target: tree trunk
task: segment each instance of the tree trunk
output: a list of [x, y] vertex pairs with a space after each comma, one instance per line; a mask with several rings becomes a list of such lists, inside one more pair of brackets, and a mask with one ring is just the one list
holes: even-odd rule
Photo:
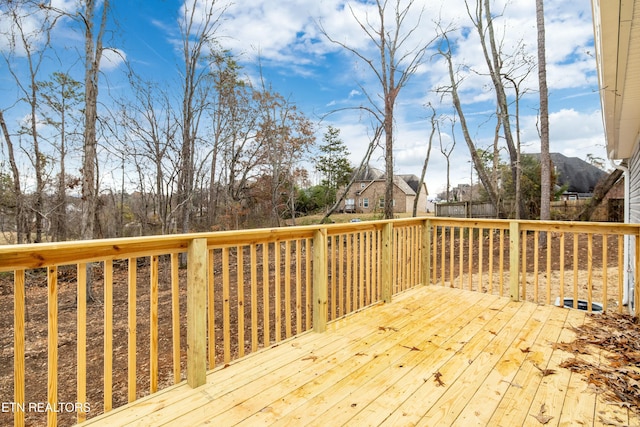
[[609, 191], [618, 181], [622, 177], [623, 173], [621, 169], [616, 169], [608, 175], [605, 180], [599, 182], [594, 190], [592, 197], [589, 202], [576, 218], [577, 220], [584, 221], [589, 221], [592, 215], [604, 199]]
[[29, 102], [31, 110], [30, 125], [31, 127], [29, 131], [31, 135], [33, 147], [33, 154], [35, 158], [33, 162], [35, 170], [36, 186], [32, 208], [35, 216], [35, 236], [34, 243], [38, 243], [42, 242], [43, 232], [43, 223], [44, 217], [43, 213], [44, 207], [43, 197], [44, 189], [44, 155], [40, 150], [40, 146], [37, 126], [38, 86], [36, 80], [36, 72], [32, 64], [31, 52], [29, 50], [27, 54], [29, 64], [30, 74], [30, 83], [31, 91], [29, 95]]
[[545, 30], [543, 0], [536, 0], [537, 33], [538, 61], [539, 94], [540, 100], [540, 127], [541, 149], [540, 164], [541, 162], [541, 177], [540, 181], [541, 185], [540, 220], [550, 220], [551, 186], [551, 165], [549, 141], [548, 95], [546, 76]]
[[385, 219], [392, 219], [394, 216], [393, 201], [394, 180], [393, 159], [393, 137], [392, 108], [386, 109], [387, 111], [385, 118], [385, 185], [384, 215]]
[[480, 180], [486, 191], [489, 199], [499, 216], [501, 211], [498, 201], [497, 191], [494, 187], [491, 179], [478, 153], [473, 140], [469, 133], [465, 115], [462, 107], [457, 88], [458, 84], [454, 77], [453, 66], [451, 56], [451, 51], [442, 53], [446, 60], [448, 65], [449, 76], [451, 83], [451, 93], [454, 106], [460, 118], [460, 123], [465, 141], [469, 149], [473, 164]]
[[16, 239], [18, 244], [24, 243], [25, 226], [24, 219], [24, 198], [21, 191], [20, 178], [20, 173], [15, 160], [13, 144], [4, 117], [3, 111], [0, 109], [0, 125], [7, 147], [9, 158], [9, 162], [11, 167], [13, 178], [13, 189], [16, 206], [15, 214], [16, 230]]
[[61, 115], [61, 128], [60, 151], [60, 168], [58, 180], [58, 184], [56, 197], [55, 222], [56, 241], [65, 241], [67, 237], [66, 210], [66, 166], [65, 162], [66, 156], [66, 106], [64, 94], [64, 85], [62, 89], [63, 96], [61, 98], [62, 102]]
[[[499, 116], [502, 126], [510, 160], [510, 167], [514, 186], [517, 179], [517, 153], [511, 129], [509, 110], [509, 105], [501, 75], [502, 75], [502, 62], [495, 38], [489, 0], [484, 0], [484, 13], [487, 24], [486, 33], [489, 38], [489, 46], [491, 50], [490, 55], [486, 45], [484, 28], [482, 24], [482, 17], [480, 13], [478, 17], [477, 27], [481, 42], [483, 51], [485, 58], [496, 94], [496, 99], [499, 110]], [[515, 207], [521, 211], [521, 217], [525, 218], [522, 203], [520, 203]], [[478, 0], [478, 5], [481, 6], [481, 0]], [[496, 205], [498, 214], [500, 210]]]
[[430, 136], [428, 141], [428, 145], [426, 154], [422, 169], [417, 191], [414, 199], [412, 215], [413, 217], [417, 217], [417, 210], [419, 201], [420, 191], [423, 185], [429, 160], [430, 158], [430, 153], [432, 145], [432, 141], [437, 128], [436, 121], [436, 111], [431, 107], [433, 113], [431, 119], [431, 124], [432, 128]]
[[[81, 239], [90, 240], [94, 238], [97, 209], [97, 188], [96, 184], [97, 154], [97, 146], [96, 133], [98, 86], [100, 62], [103, 50], [102, 41], [106, 25], [106, 21], [109, 4], [109, 0], [104, 0], [100, 26], [94, 45], [93, 22], [96, 4], [94, 0], [86, 0], [86, 15], [82, 21], [85, 25], [85, 99], [83, 145], [82, 196], [82, 212]], [[87, 264], [87, 278], [86, 293], [88, 302], [94, 300], [91, 287], [92, 279], [92, 271], [91, 264]]]

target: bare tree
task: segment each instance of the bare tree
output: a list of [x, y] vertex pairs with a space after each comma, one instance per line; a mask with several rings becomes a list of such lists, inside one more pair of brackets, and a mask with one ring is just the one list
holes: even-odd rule
[[420, 191], [423, 185], [425, 176], [429, 161], [433, 138], [437, 130], [439, 133], [438, 121], [436, 117], [436, 111], [430, 103], [428, 107], [432, 110], [432, 114], [430, 120], [431, 128], [431, 132], [428, 140], [426, 153], [418, 185], [418, 190], [415, 198], [414, 199], [412, 214], [413, 218], [417, 216], [417, 210], [419, 201]]
[[450, 145], [444, 146], [440, 132], [438, 130], [439, 136], [439, 142], [440, 150], [446, 160], [446, 189], [445, 193], [447, 202], [451, 201], [450, 194], [450, 177], [451, 155], [455, 147], [456, 143], [455, 133], [456, 117], [454, 111], [454, 115], [451, 121], [451, 135], [452, 141]]
[[[491, 10], [489, 0], [476, 0], [472, 11], [469, 1], [465, 0], [467, 13], [477, 31], [485, 60], [495, 93], [499, 119], [509, 155], [511, 172], [514, 186], [517, 180], [518, 154], [511, 128], [511, 119], [509, 109], [509, 104], [503, 78], [505, 74], [503, 56], [496, 40], [493, 23], [496, 17]], [[525, 213], [521, 202], [516, 208], [520, 213], [521, 218]], [[496, 197], [496, 210], [500, 211]]]
[[25, 243], [26, 226], [24, 216], [24, 197], [21, 188], [21, 183], [20, 172], [16, 160], [14, 145], [4, 117], [4, 111], [0, 109], [0, 127], [7, 147], [10, 165], [12, 173], [13, 190], [15, 201], [15, 209], [16, 237], [17, 243]]
[[80, 83], [76, 81], [67, 74], [58, 72], [54, 72], [48, 81], [43, 81], [38, 83], [41, 92], [41, 96], [44, 102], [40, 109], [43, 113], [44, 121], [49, 125], [56, 129], [53, 144], [58, 152], [58, 174], [52, 220], [52, 238], [57, 241], [63, 241], [67, 239], [67, 186], [71, 186], [67, 179], [66, 160], [70, 147], [70, 140], [75, 132], [75, 128], [78, 123], [75, 113], [82, 102], [83, 96]]
[[[99, 2], [95, 0], [82, 0], [81, 9], [76, 14], [82, 25], [84, 40], [84, 121], [83, 144], [82, 181], [82, 195], [81, 238], [85, 240], [93, 239], [96, 231], [96, 219], [98, 207], [98, 177], [97, 136], [96, 130], [98, 118], [97, 107], [98, 103], [100, 63], [104, 49], [103, 42], [110, 5], [109, 0], [104, 0], [101, 7], [99, 26], [96, 34], [94, 20], [99, 9]], [[94, 300], [92, 289], [92, 265], [87, 263], [87, 274], [86, 295], [89, 302]]]
[[[518, 209], [523, 205], [521, 188], [522, 184], [521, 147], [520, 105], [520, 101], [528, 89], [521, 87], [535, 67], [535, 62], [525, 53], [524, 46], [521, 44], [517, 54], [512, 57], [510, 63], [510, 69], [503, 74], [503, 78], [513, 86], [515, 111], [516, 151], [516, 163], [515, 186], [515, 218], [520, 219], [524, 209]], [[501, 125], [500, 115], [498, 111], [497, 116], [496, 132], [494, 143], [494, 169], [497, 179], [499, 164], [498, 144], [499, 136], [499, 128]]]
[[[365, 50], [356, 48], [338, 40], [321, 27], [322, 33], [332, 42], [355, 55], [371, 69], [380, 85], [382, 105], [378, 104], [373, 96], [367, 95], [376, 119], [380, 122], [385, 134], [385, 163], [386, 185], [384, 209], [385, 218], [393, 218], [393, 171], [394, 112], [396, 101], [400, 91], [406, 85], [423, 61], [425, 53], [432, 41], [415, 40], [420, 29], [420, 22], [424, 9], [414, 14], [414, 0], [396, 0], [388, 12], [388, 0], [375, 0], [377, 15], [373, 20], [368, 16], [360, 18], [351, 6], [348, 6], [351, 14], [359, 27], [364, 32], [375, 48], [376, 53], [368, 54]], [[417, 18], [414, 24], [407, 29], [407, 18]], [[391, 24], [387, 25], [388, 14], [392, 15]], [[407, 45], [413, 43], [412, 47]]]
[[201, 119], [208, 101], [208, 93], [209, 89], [207, 85], [208, 67], [202, 67], [202, 61], [207, 57], [208, 51], [215, 47], [217, 31], [226, 6], [220, 7], [218, 0], [193, 0], [183, 4], [180, 22], [180, 29], [182, 40], [183, 69], [182, 73], [182, 103], [180, 123], [181, 139], [180, 165], [176, 198], [180, 219], [180, 232], [188, 232], [190, 228], [190, 219], [195, 177], [195, 153]]
[[486, 168], [483, 159], [470, 134], [465, 115], [460, 98], [458, 89], [461, 81], [454, 70], [452, 56], [452, 51], [448, 35], [449, 30], [441, 30], [441, 41], [439, 49], [439, 54], [445, 59], [448, 69], [449, 79], [451, 84], [449, 87], [437, 89], [441, 92], [446, 92], [450, 94], [452, 98], [453, 105], [459, 117], [464, 139], [466, 143], [470, 153], [473, 165], [484, 188], [490, 201], [495, 208], [496, 212], [500, 212], [498, 193], [496, 188]]
[[[39, 73], [49, 47], [51, 30], [55, 25], [59, 16], [49, 9], [40, 7], [38, 3], [31, 1], [19, 1], [10, 3], [7, 13], [10, 17], [10, 26], [4, 35], [10, 42], [11, 50], [3, 55], [8, 69], [21, 95], [20, 99], [26, 102], [29, 110], [27, 123], [23, 124], [20, 132], [29, 136], [32, 145], [26, 151], [34, 167], [36, 186], [32, 203], [30, 207], [35, 217], [35, 242], [41, 242], [43, 238], [44, 205], [45, 171], [46, 162], [44, 153], [41, 147], [41, 140], [38, 129], [38, 108], [40, 100], [39, 87], [37, 83]], [[17, 73], [15, 69], [17, 63], [16, 56], [22, 56], [26, 62], [26, 77]], [[37, 28], [30, 28], [34, 21], [38, 23]]]
[[281, 211], [288, 210], [292, 217], [295, 215], [294, 194], [290, 192], [292, 188], [295, 168], [302, 156], [314, 142], [313, 129], [311, 122], [292, 104], [280, 95], [264, 87], [258, 96], [260, 97], [260, 104], [261, 120], [257, 137], [264, 152], [263, 166], [270, 194], [271, 223], [275, 226], [280, 226]]
[[546, 77], [546, 60], [545, 37], [544, 11], [543, 0], [536, 0], [537, 34], [538, 60], [538, 71], [540, 106], [540, 124], [541, 154], [540, 158], [541, 166], [541, 193], [540, 216], [540, 220], [550, 220], [551, 186], [551, 165], [549, 141], [548, 93]]
[[[174, 115], [170, 97], [160, 85], [141, 80], [131, 73], [130, 82], [133, 88], [134, 99], [123, 102], [121, 108], [124, 115], [124, 125], [132, 142], [126, 146], [128, 153], [134, 161], [137, 174], [139, 179], [138, 188], [143, 199], [151, 197], [152, 201], [151, 205], [153, 217], [159, 223], [162, 235], [169, 232], [172, 214], [171, 203], [179, 166], [174, 159], [179, 159], [179, 148], [177, 144], [178, 122]], [[137, 213], [141, 228], [144, 230], [149, 219], [147, 211]]]
[[257, 98], [252, 87], [240, 79], [239, 73], [240, 67], [227, 51], [212, 53], [212, 68], [210, 75], [214, 91], [210, 113], [212, 134], [209, 139], [213, 145], [210, 156], [208, 211], [209, 224], [219, 224], [218, 216], [221, 210], [225, 218], [225, 222], [229, 224], [233, 222], [238, 226], [240, 213], [246, 211], [248, 182], [250, 178], [256, 176], [262, 159], [260, 142], [256, 137], [258, 120], [260, 115]]

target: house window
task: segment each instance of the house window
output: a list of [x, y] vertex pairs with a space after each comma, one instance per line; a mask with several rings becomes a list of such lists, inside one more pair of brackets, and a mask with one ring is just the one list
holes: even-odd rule
[[[385, 204], [385, 200], [384, 198], [380, 198], [379, 201], [379, 208], [382, 209], [383, 209]], [[392, 201], [392, 206], [394, 207], [396, 206], [396, 202], [394, 198]]]
[[363, 203], [363, 207], [365, 208], [369, 208], [369, 200], [368, 198], [364, 198]]

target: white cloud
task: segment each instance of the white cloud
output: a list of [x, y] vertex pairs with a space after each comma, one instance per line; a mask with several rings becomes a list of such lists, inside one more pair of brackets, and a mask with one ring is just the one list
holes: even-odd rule
[[[550, 152], [557, 152], [569, 157], [576, 157], [586, 160], [588, 154], [605, 159], [607, 158], [604, 138], [601, 110], [583, 111], [569, 108], [556, 111], [551, 113], [549, 118], [550, 124]], [[533, 116], [523, 117], [523, 152], [540, 153], [537, 125], [537, 118]]]

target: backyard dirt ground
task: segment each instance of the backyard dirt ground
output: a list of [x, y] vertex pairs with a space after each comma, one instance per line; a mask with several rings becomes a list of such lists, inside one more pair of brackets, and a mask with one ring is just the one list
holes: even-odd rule
[[[47, 402], [47, 281], [45, 272], [33, 271], [28, 279], [26, 326], [26, 401], [31, 402]], [[76, 279], [75, 269], [59, 268], [58, 319], [58, 402], [76, 403]], [[127, 403], [127, 271], [115, 265], [114, 270], [113, 306], [113, 408]], [[92, 408], [88, 416], [94, 416], [102, 412], [103, 393], [102, 386], [103, 360], [103, 332], [104, 322], [101, 281], [96, 281], [94, 285], [96, 300], [87, 306], [87, 400]], [[0, 363], [0, 402], [13, 402], [13, 279], [11, 274], [0, 275]], [[167, 266], [160, 264], [158, 321], [159, 327], [159, 390], [173, 384], [172, 361], [170, 274]], [[137, 396], [148, 394], [150, 385], [149, 328], [150, 286], [137, 286]], [[638, 391], [630, 386], [611, 393], [613, 397], [638, 410]], [[640, 342], [640, 333], [634, 321], [624, 320], [628, 341]], [[27, 425], [46, 425], [46, 417], [43, 412], [27, 412]], [[602, 239], [594, 239], [592, 255], [594, 265], [601, 265]], [[75, 414], [63, 412], [58, 413], [58, 425], [66, 426], [75, 423]], [[149, 283], [149, 264], [138, 266], [138, 283]], [[12, 411], [2, 410], [0, 414], [0, 425], [12, 425]], [[184, 379], [185, 330], [182, 320], [181, 341], [182, 376]], [[607, 265], [615, 266], [616, 243], [612, 242]], [[186, 310], [186, 294], [180, 293], [180, 312], [183, 317]], [[606, 317], [593, 317], [596, 330], [616, 323], [598, 324]], [[238, 323], [237, 311], [231, 311], [232, 331]], [[529, 250], [527, 266], [533, 266], [533, 252]], [[540, 253], [540, 270], [545, 268], [546, 258]], [[572, 259], [572, 248], [567, 244], [566, 259]], [[616, 353], [615, 345], [608, 343], [607, 352]], [[239, 343], [233, 342], [232, 354], [237, 354]], [[186, 279], [186, 271], [180, 270], [181, 282]], [[217, 363], [221, 364], [221, 352], [217, 351]], [[583, 367], [584, 372], [594, 371], [592, 367]], [[556, 255], [551, 262], [555, 264], [559, 261]], [[602, 346], [592, 339], [589, 344]], [[637, 367], [638, 359], [630, 361]], [[571, 265], [568, 261], [565, 268], [570, 269]], [[640, 354], [640, 349], [634, 350], [634, 354]], [[620, 347], [625, 352], [629, 347]]]

